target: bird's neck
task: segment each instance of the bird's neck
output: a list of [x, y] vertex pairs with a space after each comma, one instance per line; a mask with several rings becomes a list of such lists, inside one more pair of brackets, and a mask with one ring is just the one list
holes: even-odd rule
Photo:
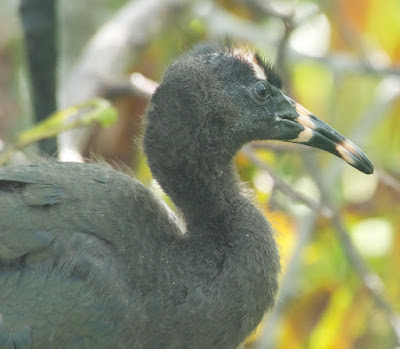
[[166, 182], [160, 184], [182, 213], [188, 227], [202, 226], [205, 224], [214, 226], [225, 223], [223, 219], [231, 209], [234, 202], [243, 201], [247, 201], [244, 197], [239, 187], [237, 175], [234, 169], [233, 163], [229, 163], [224, 166], [209, 167], [200, 169], [186, 169], [181, 167], [179, 172], [175, 173], [173, 177], [169, 177]]
[[[219, 293], [224, 300], [221, 300], [222, 314], [225, 301], [231, 297], [232, 304], [242, 309], [249, 316], [241, 325], [249, 331], [253, 329], [255, 324], [259, 322], [265, 310], [272, 306], [274, 297], [277, 290], [277, 275], [280, 269], [279, 256], [271, 228], [264, 216], [251, 202], [241, 185], [232, 162], [225, 167], [211, 173], [202, 170], [193, 181], [182, 181], [189, 184], [186, 188], [182, 188], [181, 196], [177, 196], [177, 190], [172, 196], [177, 206], [181, 209], [186, 220], [187, 228], [187, 242], [184, 246], [185, 260], [195, 267], [193, 271], [197, 277], [201, 277], [208, 282], [219, 275], [221, 283]], [[234, 296], [231, 289], [235, 289]], [[232, 329], [236, 328], [233, 323]]]
[[181, 167], [173, 176], [164, 177], [166, 181], [160, 181], [162, 186], [182, 213], [187, 227], [187, 234], [193, 237], [197, 235], [201, 238], [206, 239], [208, 234], [211, 239], [229, 239], [229, 236], [242, 234], [244, 225], [248, 230], [253, 230], [260, 234], [265, 234], [268, 229], [266, 219], [252, 203], [249, 199], [239, 179], [234, 163], [231, 161], [225, 164], [220, 163], [213, 167], [209, 166], [205, 168], [187, 169]]
[[[187, 232], [176, 245], [177, 249], [172, 252], [183, 255], [178, 259], [180, 264], [178, 270], [185, 270], [185, 278], [192, 277], [197, 285], [200, 279], [205, 291], [210, 292], [215, 306], [219, 309], [215, 316], [216, 321], [224, 322], [226, 326], [237, 332], [241, 340], [260, 322], [265, 310], [272, 306], [277, 289], [277, 277], [280, 268], [279, 255], [269, 224], [263, 215], [252, 203], [242, 189], [233, 162], [224, 165], [220, 163], [214, 167], [203, 168], [199, 171], [192, 171], [180, 166], [180, 171], [175, 170], [167, 176], [161, 176], [160, 184], [182, 212], [186, 222]], [[241, 309], [240, 319], [233, 317], [227, 320], [223, 314], [230, 313], [232, 308]], [[197, 170], [201, 161], [197, 161]], [[238, 328], [238, 320], [241, 324]]]

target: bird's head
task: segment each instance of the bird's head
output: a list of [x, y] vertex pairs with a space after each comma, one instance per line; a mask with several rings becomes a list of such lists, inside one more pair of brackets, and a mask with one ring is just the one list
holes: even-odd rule
[[230, 157], [246, 143], [255, 140], [279, 140], [287, 142], [300, 143], [327, 151], [339, 157], [362, 172], [369, 174], [373, 172], [373, 166], [365, 154], [355, 145], [295, 101], [284, 94], [281, 89], [282, 85], [281, 81], [270, 65], [265, 63], [258, 54], [250, 50], [228, 48], [217, 45], [204, 44], [198, 47], [183, 56], [168, 69], [162, 83], [154, 95], [148, 114], [148, 124], [145, 139], [145, 146], [157, 143], [157, 148], [181, 152], [195, 158], [197, 153], [207, 157], [217, 156], [221, 159]]

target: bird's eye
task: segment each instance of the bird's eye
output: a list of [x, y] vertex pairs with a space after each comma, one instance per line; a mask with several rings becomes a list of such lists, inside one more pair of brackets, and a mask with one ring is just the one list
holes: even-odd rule
[[268, 87], [265, 83], [261, 82], [255, 86], [255, 92], [258, 98], [263, 99], [263, 100], [266, 99], [269, 93], [269, 91]]

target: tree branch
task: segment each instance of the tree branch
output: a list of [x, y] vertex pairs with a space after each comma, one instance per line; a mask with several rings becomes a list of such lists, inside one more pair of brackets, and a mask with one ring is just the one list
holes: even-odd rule
[[[124, 74], [129, 63], [135, 60], [146, 46], [163, 28], [173, 18], [179, 15], [184, 6], [188, 4], [187, 0], [138, 0], [128, 2], [114, 17], [99, 29], [89, 42], [84, 50], [81, 58], [72, 72], [68, 81], [61, 86], [61, 106], [65, 107], [98, 96], [104, 86], [104, 81], [114, 80]], [[81, 154], [86, 145], [90, 131], [86, 129], [78, 129], [59, 135], [60, 156], [61, 160], [83, 161]]]
[[[257, 347], [261, 349], [269, 348], [273, 347], [274, 339], [272, 335], [283, 310], [282, 304], [290, 298], [291, 292], [293, 285], [289, 280], [294, 275], [293, 271], [296, 265], [300, 264], [301, 251], [305, 247], [315, 219], [317, 214], [321, 214], [331, 220], [341, 246], [342, 246], [347, 259], [360, 279], [363, 285], [368, 291], [374, 300], [376, 305], [382, 312], [388, 320], [395, 335], [397, 343], [400, 346], [400, 318], [394, 311], [391, 306], [384, 298], [384, 288], [383, 284], [377, 275], [369, 270], [369, 269], [353, 244], [349, 236], [349, 232], [345, 229], [340, 214], [328, 206], [307, 197], [293, 190], [290, 186], [285, 183], [264, 163], [259, 160], [250, 146], [246, 146], [243, 151], [253, 163], [258, 167], [268, 172], [273, 180], [275, 188], [294, 200], [302, 202], [313, 211], [310, 216], [310, 220], [306, 225], [306, 229], [301, 233], [294, 252], [291, 258], [287, 272], [281, 285], [280, 298], [280, 302], [273, 311], [270, 321], [265, 330], [265, 336], [261, 336]], [[328, 200], [329, 195], [324, 188], [328, 186], [323, 182], [315, 175], [314, 179], [323, 197]], [[314, 174], [316, 174], [316, 170], [312, 166], [308, 166]]]
[[373, 299], [376, 305], [389, 321], [390, 324], [396, 339], [397, 345], [400, 346], [400, 318], [394, 311], [391, 306], [386, 300], [384, 294], [384, 285], [379, 276], [371, 271], [358, 252], [350, 238], [349, 233], [344, 226], [342, 218], [339, 214], [335, 214], [332, 218], [332, 223], [335, 229], [337, 237], [345, 253], [346, 257], [360, 278], [362, 283]]
[[306, 196], [301, 193], [295, 191], [288, 185], [266, 164], [257, 158], [252, 149], [252, 145], [247, 145], [241, 150], [257, 167], [262, 169], [268, 172], [272, 179], [276, 188], [281, 192], [295, 201], [299, 201], [316, 212], [321, 214], [325, 217], [329, 218], [332, 217], [333, 213], [331, 209], [327, 207], [322, 205], [318, 202], [313, 199]]
[[99, 96], [111, 100], [115, 100], [122, 97], [129, 96], [138, 96], [143, 98], [150, 99], [152, 95], [158, 86], [159, 84], [139, 73], [133, 73], [129, 79], [124, 79], [116, 81], [102, 82], [103, 85], [100, 89]]

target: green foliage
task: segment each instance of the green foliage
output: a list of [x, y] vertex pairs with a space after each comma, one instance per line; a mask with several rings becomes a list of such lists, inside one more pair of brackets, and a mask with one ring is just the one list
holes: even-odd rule
[[15, 152], [27, 146], [40, 140], [56, 136], [63, 132], [79, 127], [89, 126], [95, 123], [99, 124], [103, 127], [108, 127], [117, 120], [117, 111], [107, 100], [97, 98], [57, 111], [41, 122], [35, 125], [31, 129], [22, 132], [18, 135], [16, 144], [0, 155], [0, 165], [6, 163]]
[[103, 127], [108, 127], [117, 120], [117, 111], [109, 102], [103, 99], [97, 98], [67, 108], [62, 110], [57, 111], [42, 122], [37, 124], [29, 130], [20, 133], [18, 137], [18, 143], [32, 143], [39, 140], [57, 135], [62, 132], [78, 127], [84, 126], [88, 126], [94, 123], [98, 123]]

